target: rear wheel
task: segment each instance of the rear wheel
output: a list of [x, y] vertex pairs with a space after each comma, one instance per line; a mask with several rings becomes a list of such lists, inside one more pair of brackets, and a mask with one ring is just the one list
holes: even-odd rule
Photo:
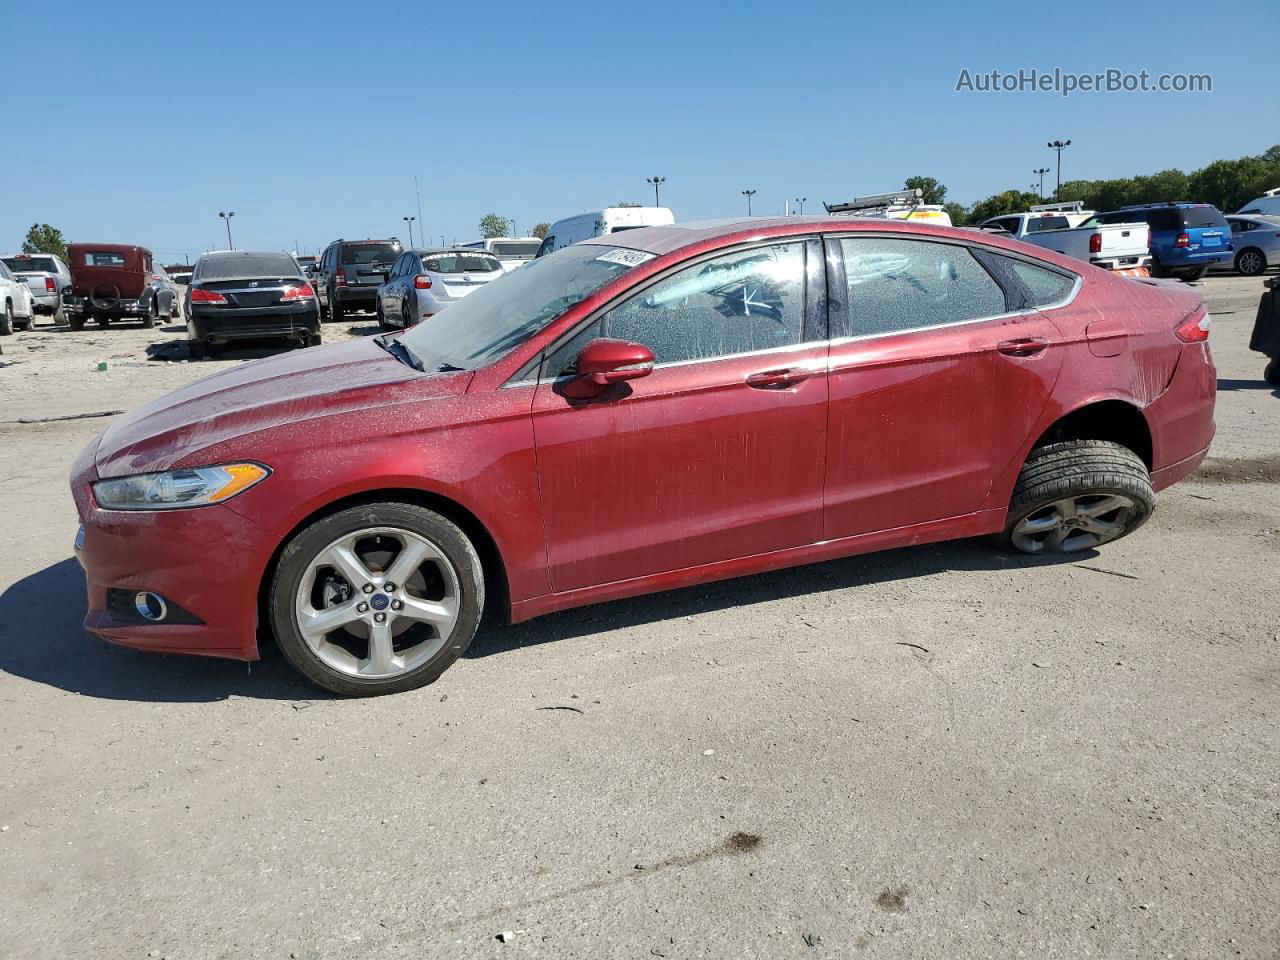
[[105, 328], [109, 325], [110, 320], [109, 316], [103, 314], [96, 315], [97, 322], [100, 327]]
[[284, 549], [272, 581], [269, 604], [273, 632], [283, 653], [306, 678], [338, 694], [359, 696], [401, 692], [431, 683], [464, 652], [476, 632], [484, 602], [484, 582], [479, 556], [463, 531], [443, 516], [416, 504], [380, 502], [351, 508], [318, 520], [299, 533]]
[[305, 346], [311, 347], [320, 346], [322, 342], [322, 338], [320, 332], [313, 332], [306, 335], [304, 342]]
[[1179, 278], [1186, 282], [1194, 282], [1200, 280], [1206, 273], [1208, 269], [1207, 265], [1180, 271], [1178, 274]]
[[191, 360], [203, 360], [207, 355], [207, 347], [204, 341], [193, 339], [188, 341], [188, 352]]
[[1256, 248], [1248, 248], [1237, 253], [1235, 267], [1238, 272], [1245, 276], [1256, 276], [1266, 271], [1267, 265], [1266, 259], [1262, 252]]
[[152, 298], [148, 305], [147, 310], [142, 319], [143, 328], [154, 328], [157, 322], [158, 308], [158, 303], [156, 299]]
[[1003, 532], [995, 538], [1000, 545], [1028, 554], [1069, 554], [1090, 550], [1124, 536], [1141, 526], [1153, 511], [1154, 497], [1146, 464], [1132, 450], [1110, 441], [1074, 440], [1054, 444], [1034, 450], [1018, 476]]
[[331, 295], [329, 301], [329, 319], [334, 322], [341, 321], [344, 317], [344, 312], [341, 304], [336, 296]]
[[88, 319], [91, 319], [91, 315], [83, 312], [77, 312], [72, 314], [70, 321], [70, 328], [74, 331], [79, 331], [83, 330]]
[[0, 335], [7, 336], [12, 334], [14, 329], [13, 320], [13, 311], [12, 304], [6, 301], [3, 312], [0, 316]]
[[407, 330], [412, 326], [412, 312], [407, 299], [402, 306], [401, 315], [401, 325]]
[[1274, 358], [1269, 361], [1264, 371], [1263, 377], [1268, 384], [1275, 385], [1280, 385], [1280, 359]]

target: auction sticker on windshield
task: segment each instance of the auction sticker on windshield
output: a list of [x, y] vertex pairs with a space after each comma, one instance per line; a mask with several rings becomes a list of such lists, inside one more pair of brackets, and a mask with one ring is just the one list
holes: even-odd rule
[[637, 266], [657, 256], [651, 253], [627, 249], [615, 248], [595, 258], [596, 260], [614, 263], [629, 267]]

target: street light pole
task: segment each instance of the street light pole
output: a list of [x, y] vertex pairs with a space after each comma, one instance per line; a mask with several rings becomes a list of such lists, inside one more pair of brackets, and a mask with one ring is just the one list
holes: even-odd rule
[[747, 199], [748, 213], [748, 217], [752, 216], [751, 198], [756, 194], [757, 190], [753, 189], [740, 191]]
[[666, 177], [654, 175], [656, 176], [646, 178], [646, 182], [652, 185], [655, 193], [655, 206], [660, 206], [659, 193], [659, 185], [665, 181]]
[[808, 198], [795, 198], [794, 202], [798, 205], [799, 211], [799, 215], [803, 216], [804, 208], [804, 204]]
[[1038, 194], [1042, 202], [1044, 200], [1043, 187], [1043, 182], [1044, 174], [1048, 173], [1050, 168], [1037, 168], [1032, 171], [1039, 177], [1039, 183]]
[[413, 235], [413, 223], [417, 218], [414, 216], [403, 216], [401, 219], [408, 223], [410, 238], [410, 248], [414, 248]]
[[1072, 141], [1068, 140], [1056, 140], [1048, 142], [1047, 146], [1051, 149], [1055, 150], [1057, 155], [1057, 186], [1055, 192], [1055, 200], [1060, 199], [1061, 175], [1061, 154], [1064, 149], [1070, 145]]
[[218, 215], [224, 220], [227, 232], [229, 250], [235, 251], [234, 244], [232, 238], [231, 225], [231, 218], [235, 216], [235, 211], [224, 212], [220, 211]]

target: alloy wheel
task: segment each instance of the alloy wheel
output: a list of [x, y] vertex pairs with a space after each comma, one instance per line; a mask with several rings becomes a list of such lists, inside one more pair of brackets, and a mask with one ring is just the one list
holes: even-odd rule
[[1125, 532], [1134, 513], [1135, 503], [1128, 497], [1116, 494], [1094, 494], [1065, 498], [1040, 507], [1015, 524], [1010, 536], [1013, 544], [1020, 551], [1032, 554], [1069, 553], [1092, 549], [1117, 538]]
[[339, 673], [366, 679], [389, 679], [416, 669], [439, 652], [452, 633], [460, 614], [460, 590], [458, 574], [441, 548], [416, 532], [390, 527], [372, 527], [343, 536], [319, 552], [309, 564], [299, 584], [294, 609], [298, 631], [315, 656]]
[[1248, 276], [1252, 276], [1262, 272], [1264, 268], [1261, 255], [1255, 251], [1249, 250], [1241, 253], [1238, 258], [1237, 263], [1237, 268], [1240, 273]]

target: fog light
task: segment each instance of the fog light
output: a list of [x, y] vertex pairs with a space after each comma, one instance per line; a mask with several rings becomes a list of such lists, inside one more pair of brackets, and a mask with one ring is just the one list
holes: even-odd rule
[[149, 621], [156, 622], [163, 620], [167, 616], [168, 608], [164, 599], [157, 594], [145, 591], [140, 591], [135, 594], [134, 600], [135, 608], [140, 616]]

